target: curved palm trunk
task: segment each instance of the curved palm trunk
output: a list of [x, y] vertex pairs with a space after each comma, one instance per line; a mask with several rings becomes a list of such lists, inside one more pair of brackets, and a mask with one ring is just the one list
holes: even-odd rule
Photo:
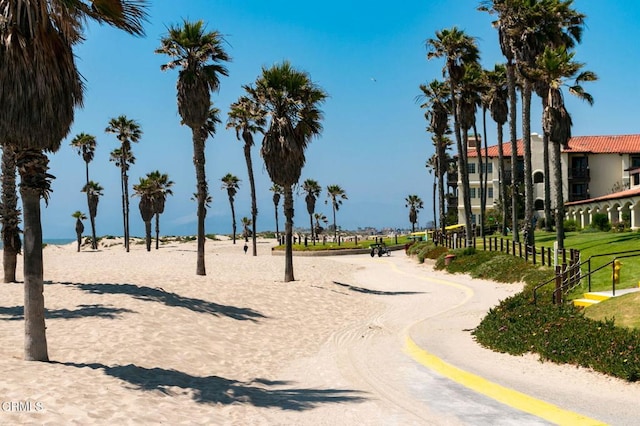
[[235, 212], [233, 199], [230, 195], [229, 199], [232, 215], [232, 226], [233, 244], [236, 244], [236, 229], [237, 225], [235, 216]]
[[[41, 218], [40, 211], [40, 191], [33, 188], [21, 187], [21, 196], [23, 205], [24, 227], [24, 302], [25, 336], [24, 348], [25, 352], [25, 360], [32, 361], [48, 361], [45, 319], [45, 310], [43, 290], [43, 271]], [[22, 176], [22, 181], [25, 181], [26, 176]]]
[[256, 190], [255, 186], [255, 182], [253, 172], [251, 153], [251, 146], [245, 139], [244, 153], [248, 171], [250, 185], [251, 195], [251, 204], [252, 226], [252, 252], [253, 256], [257, 256], [256, 225], [258, 211], [257, 210]]
[[293, 193], [292, 186], [288, 185], [284, 187], [284, 200], [283, 207], [285, 215], [285, 276], [284, 281], [287, 282], [294, 281], [293, 261], [292, 250], [292, 242], [293, 220], [294, 213], [293, 198]]
[[206, 137], [204, 130], [197, 129], [193, 131], [194, 159], [194, 164], [196, 172], [197, 188], [197, 254], [197, 264], [196, 275], [206, 275], [205, 264], [205, 223], [206, 211], [207, 185], [205, 171], [205, 157], [204, 148]]
[[1, 205], [2, 209], [2, 223], [3, 257], [4, 283], [16, 282], [17, 255], [21, 252], [21, 242], [19, 234], [19, 212], [17, 208], [16, 179], [16, 169], [15, 154], [12, 148], [8, 146], [4, 146], [2, 156], [2, 201]]
[[522, 120], [523, 134], [524, 156], [524, 172], [525, 194], [525, 221], [524, 228], [527, 239], [525, 242], [528, 246], [533, 244], [534, 236], [532, 228], [533, 220], [533, 191], [532, 168], [531, 136], [530, 125], [530, 111], [532, 91], [531, 83], [525, 80], [523, 89], [522, 100]]
[[515, 70], [513, 62], [507, 62], [507, 75], [509, 102], [509, 119], [510, 131], [511, 153], [511, 167], [512, 209], [511, 213], [512, 217], [512, 238], [514, 242], [519, 242], [518, 225], [518, 204], [517, 199], [518, 195], [516, 178], [517, 174], [517, 134], [516, 111], [516, 91]]

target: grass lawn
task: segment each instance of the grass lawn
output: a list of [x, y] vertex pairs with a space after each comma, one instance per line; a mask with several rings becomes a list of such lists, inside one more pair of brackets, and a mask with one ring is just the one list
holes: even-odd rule
[[[342, 241], [339, 246], [337, 243], [329, 242], [325, 244], [318, 242], [314, 245], [312, 241], [308, 241], [307, 245], [303, 244], [293, 244], [293, 251], [313, 251], [336, 250], [361, 249], [369, 249], [371, 245], [375, 243], [375, 239], [364, 239], [358, 238], [357, 244], [355, 241]], [[388, 247], [396, 245], [403, 245], [411, 241], [408, 236], [398, 236], [396, 239], [395, 237], [389, 238], [384, 238], [384, 244]], [[284, 245], [280, 245], [275, 247], [276, 250], [284, 250]]]
[[[613, 254], [628, 251], [637, 251], [637, 253], [629, 253], [632, 257], [621, 258], [622, 265], [619, 284], [615, 284], [617, 289], [637, 287], [640, 280], [640, 232], [568, 232], [565, 241], [565, 247], [580, 250], [582, 263], [591, 259], [591, 271], [595, 270], [601, 266], [607, 264], [617, 257], [626, 256], [622, 254]], [[591, 291], [610, 291], [612, 287], [612, 268], [609, 266], [594, 273], [591, 277]], [[536, 245], [548, 247], [552, 247], [555, 240], [555, 233], [536, 232]], [[585, 277], [581, 286], [573, 292], [576, 297], [588, 290], [588, 282]], [[588, 267], [586, 264], [583, 268], [583, 274], [588, 274]]]

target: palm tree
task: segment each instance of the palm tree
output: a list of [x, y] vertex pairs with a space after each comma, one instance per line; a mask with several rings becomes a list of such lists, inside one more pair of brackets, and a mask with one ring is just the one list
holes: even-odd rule
[[25, 342], [25, 360], [48, 361], [44, 314], [42, 242], [42, 231], [40, 217], [40, 199], [48, 200], [53, 176], [48, 173], [48, 160], [44, 152], [56, 152], [68, 133], [74, 117], [74, 108], [82, 104], [83, 86], [81, 76], [76, 67], [73, 46], [83, 40], [84, 27], [89, 19], [106, 23], [134, 34], [143, 34], [142, 22], [146, 17], [146, 0], [129, 0], [93, 1], [90, 6], [83, 1], [64, 1], [60, 0], [38, 1], [15, 0], [3, 2], [0, 8], [0, 74], [3, 78], [0, 99], [3, 110], [0, 116], [0, 132], [4, 146], [13, 146], [16, 151], [17, 168], [21, 176], [20, 192], [23, 205], [24, 232]]
[[303, 183], [302, 190], [305, 194], [305, 201], [310, 220], [310, 226], [311, 238], [313, 242], [313, 245], [315, 245], [316, 236], [314, 235], [313, 216], [315, 209], [316, 201], [320, 194], [322, 190], [318, 182], [312, 179], [306, 179]]
[[559, 250], [564, 250], [564, 202], [562, 186], [561, 147], [566, 147], [571, 137], [572, 120], [564, 104], [562, 89], [566, 84], [566, 79], [575, 78], [574, 84], [568, 87], [569, 92], [592, 105], [594, 100], [589, 93], [585, 92], [581, 84], [583, 82], [594, 81], [598, 78], [593, 72], [587, 71], [580, 72], [584, 64], [577, 62], [573, 60], [575, 54], [568, 52], [564, 46], [555, 49], [547, 48], [537, 61], [539, 77], [548, 88], [546, 107], [543, 113], [544, 124], [543, 128], [553, 145], [553, 161], [556, 204], [556, 238]]
[[5, 145], [2, 150], [2, 200], [0, 204], [0, 219], [2, 223], [3, 258], [4, 280], [5, 283], [16, 282], [17, 255], [21, 253], [22, 243], [20, 236], [20, 211], [17, 206], [18, 204], [18, 198], [16, 190], [16, 162], [14, 149], [10, 145]]
[[150, 182], [150, 184], [153, 188], [152, 197], [153, 195], [153, 205], [156, 221], [155, 227], [156, 235], [156, 250], [159, 249], [160, 216], [160, 215], [164, 213], [166, 201], [166, 197], [174, 194], [170, 188], [173, 186], [174, 182], [170, 180], [168, 174], [162, 174], [157, 170], [147, 174], [146, 177]]
[[285, 251], [285, 282], [294, 281], [292, 251], [293, 217], [293, 186], [298, 183], [305, 160], [305, 149], [313, 137], [319, 135], [322, 129], [321, 122], [323, 115], [319, 107], [328, 95], [312, 81], [307, 73], [295, 69], [286, 61], [269, 68], [262, 68], [262, 75], [255, 81], [255, 87], [245, 87], [254, 102], [258, 104], [268, 119], [267, 130], [263, 139], [261, 153], [272, 182], [281, 186], [284, 191], [285, 235], [286, 244]]
[[143, 134], [139, 124], [135, 120], [129, 119], [126, 116], [122, 115], [110, 120], [105, 132], [115, 134], [121, 145], [118, 151], [113, 150], [112, 155], [117, 152], [120, 156], [115, 165], [120, 168], [121, 176], [122, 200], [124, 235], [124, 243], [126, 251], [129, 252], [129, 197], [128, 172], [130, 165], [134, 163], [134, 159], [131, 149], [131, 142], [137, 143]]
[[[486, 95], [490, 114], [497, 126], [498, 152], [498, 171], [500, 186], [499, 198], [502, 211], [501, 234], [507, 236], [507, 221], [508, 215], [507, 192], [507, 187], [505, 179], [505, 167], [503, 141], [503, 128], [508, 118], [508, 88], [505, 65], [497, 63], [492, 71], [486, 71], [485, 76], [488, 89]], [[515, 168], [512, 165], [512, 180], [514, 177]]]
[[95, 218], [97, 215], [97, 209], [99, 201], [99, 197], [103, 195], [103, 188], [97, 183], [93, 181], [90, 181], [83, 187], [82, 192], [86, 192], [87, 196], [88, 203], [89, 215], [90, 220], [92, 229], [92, 247], [94, 250], [97, 249], [97, 243], [95, 222]]
[[415, 195], [409, 195], [405, 200], [405, 207], [409, 207], [409, 219], [412, 226], [412, 232], [415, 232], [415, 225], [418, 221], [418, 214], [419, 210], [423, 209], [424, 205], [420, 197], [414, 194]]
[[231, 208], [232, 218], [233, 244], [237, 243], [236, 242], [236, 224], [234, 204], [234, 198], [239, 188], [240, 179], [236, 176], [228, 172], [221, 180], [223, 184], [221, 189], [226, 189]]
[[241, 224], [243, 225], [243, 236], [245, 240], [245, 242], [248, 242], [248, 238], [252, 231], [248, 228], [252, 225], [252, 221], [251, 219], [247, 217], [243, 217], [241, 220]]
[[145, 226], [145, 234], [146, 250], [151, 251], [151, 231], [152, 227], [151, 222], [155, 213], [154, 206], [154, 194], [155, 188], [152, 181], [150, 179], [141, 177], [138, 184], [133, 184], [134, 196], [140, 196], [139, 209], [140, 213]]
[[[418, 98], [426, 100], [420, 107], [428, 110], [425, 113], [425, 117], [429, 123], [427, 130], [433, 133], [433, 140], [435, 147], [435, 159], [434, 164], [435, 176], [438, 180], [439, 192], [439, 221], [441, 230], [444, 234], [446, 222], [444, 184], [444, 180], [447, 151], [452, 142], [446, 135], [451, 133], [449, 125], [450, 105], [451, 101], [450, 94], [450, 89], [445, 82], [434, 80], [427, 85], [420, 85], [420, 89], [423, 94]], [[436, 218], [434, 211], [434, 222]]]
[[461, 176], [463, 193], [463, 200], [465, 216], [465, 226], [467, 245], [471, 245], [472, 234], [471, 223], [471, 214], [470, 189], [466, 155], [467, 151], [461, 133], [461, 123], [458, 104], [459, 84], [464, 76], [466, 64], [478, 62], [479, 52], [474, 38], [469, 36], [454, 26], [452, 29], [444, 29], [436, 32], [436, 38], [427, 40], [428, 59], [444, 57], [446, 61], [443, 70], [443, 76], [448, 78], [451, 96], [451, 109], [454, 120], [454, 132], [458, 153], [458, 169]]
[[223, 63], [231, 60], [222, 47], [223, 37], [218, 31], [206, 32], [206, 27], [203, 21], [190, 22], [184, 19], [182, 26], [169, 26], [167, 35], [161, 39], [161, 45], [154, 53], [169, 55], [173, 60], [161, 66], [161, 71], [179, 68], [177, 87], [177, 97], [178, 111], [182, 119], [181, 123], [191, 128], [194, 151], [194, 165], [196, 170], [197, 192], [197, 212], [198, 222], [197, 239], [198, 249], [196, 275], [206, 275], [204, 250], [205, 244], [205, 221], [208, 192], [205, 170], [205, 143], [208, 135], [212, 133], [207, 124], [211, 109], [211, 93], [219, 90], [219, 75], [227, 76], [228, 72]]
[[87, 218], [85, 214], [79, 211], [77, 211], [72, 214], [72, 217], [76, 218], [75, 230], [77, 238], [77, 252], [80, 252], [81, 245], [82, 239], [82, 234], [84, 231], [84, 226], [82, 222], [82, 220], [86, 220]]
[[253, 256], [257, 256], [256, 227], [258, 209], [257, 209], [256, 192], [251, 153], [251, 149], [254, 145], [253, 134], [258, 132], [263, 133], [266, 120], [260, 109], [246, 96], [241, 96], [238, 101], [232, 104], [229, 111], [228, 116], [227, 128], [234, 128], [238, 140], [242, 139], [244, 142], [244, 154], [247, 167], [250, 185], [252, 206], [251, 208], [252, 242]]
[[332, 205], [333, 217], [334, 239], [338, 239], [337, 238], [336, 211], [339, 211], [339, 207], [342, 203], [342, 200], [348, 199], [345, 191], [338, 185], [329, 185], [326, 189], [328, 199], [325, 201], [325, 205], [330, 199]]
[[436, 210], [439, 204], [436, 200], [438, 193], [438, 174], [439, 170], [437, 153], [434, 153], [426, 162], [425, 166], [428, 170], [429, 174], [434, 174], [433, 187], [432, 201], [433, 213], [433, 218], [434, 228], [437, 228], [437, 214]]
[[[93, 160], [96, 146], [96, 138], [92, 135], [84, 133], [80, 133], [73, 138], [70, 145], [77, 150], [78, 154], [82, 157], [85, 163], [86, 175], [86, 184], [89, 184], [89, 163]], [[97, 243], [95, 240], [95, 233], [94, 224], [92, 221], [92, 234], [93, 238], [92, 243], [92, 249], [97, 249]], [[87, 192], [87, 202], [89, 205], [89, 195]]]
[[279, 224], [278, 215], [278, 208], [281, 197], [283, 193], [283, 188], [277, 184], [273, 184], [270, 189], [273, 193], [273, 197], [272, 197], [274, 205], [275, 211], [276, 238], [278, 239], [280, 238], [279, 227], [278, 222]]
[[314, 218], [315, 222], [314, 231], [315, 235], [317, 236], [323, 232], [324, 230], [320, 223], [322, 222], [326, 225], [328, 222], [328, 220], [324, 214], [320, 213], [314, 213]]
[[[576, 42], [580, 42], [585, 16], [571, 8], [573, 0], [494, 0], [485, 2], [481, 9], [498, 15], [498, 20], [493, 24], [498, 28], [502, 50], [508, 60], [507, 66], [516, 67], [521, 77], [522, 85], [522, 124], [524, 155], [525, 211], [525, 233], [528, 237], [527, 244], [532, 245], [534, 236], [531, 230], [533, 223], [533, 186], [531, 161], [530, 110], [532, 91], [536, 84], [536, 76], [535, 69], [537, 60], [547, 46], [554, 47], [564, 46], [571, 49]], [[511, 73], [510, 94], [513, 98], [511, 107], [515, 110], [515, 71], [507, 69]], [[515, 146], [515, 136], [512, 136], [512, 146]], [[512, 117], [515, 123], [515, 113]]]

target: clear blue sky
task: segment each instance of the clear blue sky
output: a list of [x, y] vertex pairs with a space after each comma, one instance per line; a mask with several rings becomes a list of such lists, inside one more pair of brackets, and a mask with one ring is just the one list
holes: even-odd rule
[[[103, 132], [110, 119], [123, 114], [140, 122], [144, 135], [132, 149], [137, 160], [130, 170], [130, 183], [156, 169], [169, 174], [175, 185], [161, 220], [162, 234], [183, 235], [196, 233], [196, 203], [190, 199], [196, 188], [191, 132], [180, 124], [176, 103], [176, 71], [160, 72], [160, 66], [168, 58], [153, 53], [168, 25], [179, 23], [183, 18], [204, 20], [209, 30], [219, 30], [225, 37], [232, 62], [228, 64], [230, 77], [222, 78], [220, 91], [212, 97], [225, 123], [228, 108], [243, 92], [240, 86], [254, 82], [263, 68], [286, 59], [305, 72], [330, 95], [324, 106], [324, 132], [310, 144], [301, 180], [312, 177], [322, 185], [339, 184], [349, 195], [337, 215], [338, 225], [351, 230], [360, 227], [410, 227], [404, 201], [408, 194], [418, 194], [426, 203], [419, 215], [420, 227], [432, 219], [432, 179], [424, 164], [434, 151], [424, 116], [415, 100], [419, 84], [441, 77], [442, 60], [426, 61], [425, 39], [434, 37], [435, 31], [455, 25], [477, 38], [485, 68], [502, 61], [491, 16], [476, 10], [479, 0], [411, 0], [394, 3], [378, 1], [326, 1], [321, 3], [284, 1], [157, 0], [151, 2], [145, 38], [135, 38], [109, 27], [90, 24], [86, 32], [86, 42], [76, 48], [77, 64], [86, 81], [84, 108], [78, 109], [72, 130], [57, 154], [51, 154], [50, 172], [57, 177], [49, 204], [42, 212], [44, 238], [74, 237], [74, 210], [87, 211], [85, 195], [79, 191], [84, 183], [84, 162], [68, 144], [78, 132], [95, 134], [98, 145], [94, 161], [90, 165], [90, 177], [105, 188], [98, 210], [97, 235], [122, 235], [121, 199], [118, 169], [108, 160], [110, 152], [118, 146], [114, 135]], [[574, 122], [573, 135], [638, 133], [638, 87], [635, 83], [638, 64], [640, 5], [634, 0], [575, 0], [574, 6], [589, 17], [582, 42], [575, 57], [601, 78], [586, 87], [595, 99], [594, 107], [566, 98]], [[220, 178], [230, 171], [242, 180], [236, 199], [237, 217], [250, 216], [250, 192], [242, 146], [233, 132], [220, 125], [216, 137], [207, 141], [206, 171], [213, 202], [207, 216], [206, 228], [209, 233], [231, 233], [230, 206], [225, 192], [220, 187]], [[257, 136], [253, 155], [258, 194], [258, 230], [275, 230], [275, 223], [270, 180], [259, 154], [261, 136]], [[131, 235], [144, 235], [144, 229], [137, 207], [138, 198], [131, 199]], [[296, 197], [295, 226], [309, 226], [303, 196]], [[324, 191], [316, 208], [331, 218]], [[533, 110], [532, 130], [540, 133], [539, 108]], [[490, 120], [489, 141], [495, 143], [495, 129]]]

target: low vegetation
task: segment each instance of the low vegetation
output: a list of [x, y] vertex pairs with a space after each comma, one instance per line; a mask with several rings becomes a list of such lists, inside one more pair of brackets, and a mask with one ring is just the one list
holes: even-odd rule
[[[482, 345], [495, 351], [518, 355], [526, 353], [537, 353], [542, 361], [570, 364], [587, 368], [629, 381], [640, 380], [640, 302], [640, 294], [617, 297], [593, 307], [581, 310], [570, 303], [554, 305], [551, 297], [552, 287], [540, 289], [536, 304], [532, 296], [534, 286], [553, 278], [552, 268], [535, 266], [511, 255], [466, 248], [448, 251], [440, 249], [435, 268], [454, 273], [466, 273], [474, 277], [507, 283], [524, 282], [525, 286], [522, 292], [502, 301], [490, 311], [473, 332], [475, 339]], [[640, 234], [632, 233], [593, 232], [571, 234], [565, 243], [566, 247], [578, 248], [586, 256], [624, 250], [638, 245]], [[419, 243], [409, 248], [408, 253], [423, 258], [437, 249], [431, 243]], [[536, 237], [537, 244], [552, 244], [551, 234], [540, 233]], [[629, 264], [628, 275], [635, 274], [634, 269]], [[635, 282], [640, 276], [640, 268]], [[445, 255], [450, 258], [445, 262]]]

